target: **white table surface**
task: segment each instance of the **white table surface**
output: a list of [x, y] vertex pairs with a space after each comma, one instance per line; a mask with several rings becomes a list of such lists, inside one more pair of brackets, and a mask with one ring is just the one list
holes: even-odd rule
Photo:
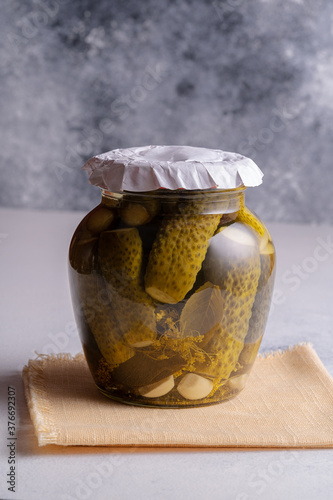
[[[24, 399], [21, 371], [27, 361], [38, 353], [64, 352], [77, 353], [81, 347], [74, 323], [67, 277], [67, 254], [71, 235], [84, 214], [80, 212], [61, 212], [0, 209], [0, 229], [1, 307], [0, 311], [1, 349], [0, 379], [1, 384], [0, 443], [0, 499], [36, 500], [102, 499], [231, 499], [235, 500], [264, 499], [333, 499], [333, 451], [329, 449], [307, 450], [169, 449], [61, 447], [56, 446], [38, 447]], [[273, 224], [268, 224], [276, 245], [278, 261], [274, 303], [260, 351], [273, 350], [302, 342], [311, 342], [328, 370], [333, 376], [333, 227]], [[15, 386], [17, 398], [16, 493], [7, 490], [8, 455], [7, 440], [7, 387]]]

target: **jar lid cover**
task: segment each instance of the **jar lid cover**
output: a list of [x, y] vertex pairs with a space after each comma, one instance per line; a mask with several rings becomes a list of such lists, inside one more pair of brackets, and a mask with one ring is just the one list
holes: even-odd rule
[[130, 191], [138, 192], [151, 191], [163, 188], [173, 190], [180, 189], [195, 190], [215, 188], [222, 189], [232, 189], [242, 186], [256, 186], [262, 183], [263, 174], [257, 165], [250, 159], [239, 154], [225, 151], [198, 147], [184, 146], [154, 146], [136, 147], [124, 149], [117, 149], [95, 156], [88, 160], [82, 168], [89, 172], [89, 183], [113, 192]]

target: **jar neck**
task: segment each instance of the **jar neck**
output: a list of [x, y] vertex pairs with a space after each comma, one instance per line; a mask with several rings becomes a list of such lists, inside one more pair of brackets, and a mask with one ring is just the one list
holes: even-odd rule
[[102, 198], [101, 203], [107, 206], [116, 206], [122, 203], [125, 198], [127, 202], [135, 203], [146, 202], [150, 200], [160, 202], [165, 206], [169, 205], [173, 207], [176, 205], [180, 213], [186, 213], [186, 207], [191, 205], [198, 208], [201, 213], [231, 213], [239, 211], [245, 204], [245, 193], [246, 187], [242, 186], [241, 187], [228, 190], [221, 190], [215, 189], [195, 191], [180, 190], [176, 191], [164, 190], [144, 192], [127, 192], [117, 193], [108, 191], [102, 189]]

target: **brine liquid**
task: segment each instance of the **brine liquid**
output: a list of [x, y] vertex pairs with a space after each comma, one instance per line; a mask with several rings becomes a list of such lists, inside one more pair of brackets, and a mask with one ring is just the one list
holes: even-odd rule
[[[106, 199], [83, 220], [73, 237], [70, 250], [70, 280], [75, 313], [86, 358], [97, 386], [102, 393], [115, 400], [140, 405], [168, 407], [197, 406], [217, 403], [235, 396], [242, 390], [257, 354], [264, 331], [270, 305], [274, 278], [274, 247], [268, 232], [262, 223], [242, 205], [233, 213], [227, 203], [215, 204], [214, 210], [206, 200], [186, 204], [186, 197], [182, 196], [165, 204], [152, 196], [125, 196], [118, 199]], [[209, 204], [209, 210], [204, 210], [205, 202]]]

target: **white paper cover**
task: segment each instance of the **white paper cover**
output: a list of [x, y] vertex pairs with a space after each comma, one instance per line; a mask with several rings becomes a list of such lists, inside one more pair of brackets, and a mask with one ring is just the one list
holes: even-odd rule
[[106, 190], [115, 192], [130, 191], [139, 192], [157, 190], [161, 188], [172, 190], [181, 189], [192, 190], [216, 188], [223, 189], [232, 189], [241, 186], [256, 186], [262, 183], [263, 174], [257, 165], [250, 159], [236, 153], [197, 147], [183, 146], [155, 146], [148, 146], [114, 150], [95, 156], [88, 160], [82, 168], [88, 171], [90, 183]]

